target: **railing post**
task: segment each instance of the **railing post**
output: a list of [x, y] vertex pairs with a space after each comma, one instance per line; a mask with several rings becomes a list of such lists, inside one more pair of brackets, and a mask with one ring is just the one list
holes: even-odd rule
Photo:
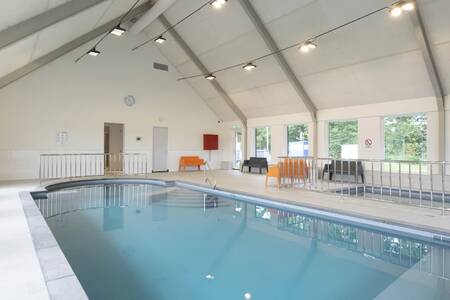
[[419, 205], [421, 208], [422, 204], [422, 164], [423, 163], [419, 162]]
[[411, 178], [412, 174], [411, 176], [411, 162], [409, 162], [408, 165], [408, 189], [409, 201], [411, 204], [412, 200], [412, 187], [411, 180], [412, 182]]
[[428, 163], [430, 164], [430, 203], [431, 205], [429, 206], [433, 207], [434, 198], [433, 191], [434, 190], [433, 183], [433, 164], [432, 162]]
[[442, 215], [445, 215], [445, 162], [441, 162], [442, 169], [441, 172], [441, 176], [442, 194]]

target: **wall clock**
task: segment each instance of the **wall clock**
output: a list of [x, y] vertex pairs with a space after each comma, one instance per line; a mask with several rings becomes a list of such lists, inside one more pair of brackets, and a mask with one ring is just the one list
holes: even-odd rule
[[134, 96], [132, 95], [128, 95], [124, 97], [124, 102], [127, 106], [131, 107], [132, 106], [136, 103], [136, 100]]

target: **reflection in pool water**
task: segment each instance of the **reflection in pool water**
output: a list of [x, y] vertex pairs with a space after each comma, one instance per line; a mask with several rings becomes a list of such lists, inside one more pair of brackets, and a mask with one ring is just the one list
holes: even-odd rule
[[287, 211], [213, 196], [204, 197], [202, 193], [173, 187], [169, 188], [140, 184], [114, 184], [77, 187], [48, 193], [48, 199], [35, 200], [90, 299], [199, 299], [264, 299], [450, 299], [450, 252], [448, 248], [379, 231], [373, 231]]

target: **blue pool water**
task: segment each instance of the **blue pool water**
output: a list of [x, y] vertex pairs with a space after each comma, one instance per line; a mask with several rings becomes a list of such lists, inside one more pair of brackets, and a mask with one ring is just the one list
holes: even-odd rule
[[131, 299], [172, 300], [188, 299], [203, 300], [253, 299], [257, 300], [306, 299], [450, 299], [450, 250], [444, 246], [403, 237], [376, 230], [370, 230], [311, 217], [297, 213], [209, 195], [205, 199], [202, 193], [175, 187], [164, 187], [141, 184], [104, 184], [68, 188], [48, 193], [48, 199], [35, 200], [55, 237], [90, 299], [95, 300]]

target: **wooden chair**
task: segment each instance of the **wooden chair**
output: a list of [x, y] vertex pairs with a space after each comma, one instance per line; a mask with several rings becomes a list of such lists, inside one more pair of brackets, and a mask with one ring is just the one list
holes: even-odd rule
[[265, 185], [267, 188], [269, 177], [273, 177], [277, 179], [277, 187], [280, 188], [282, 179], [289, 179], [290, 183], [293, 184], [302, 180], [305, 180], [308, 176], [308, 168], [306, 160], [300, 159], [292, 159], [286, 158], [282, 161], [275, 165], [270, 165], [268, 171], [266, 175]]

